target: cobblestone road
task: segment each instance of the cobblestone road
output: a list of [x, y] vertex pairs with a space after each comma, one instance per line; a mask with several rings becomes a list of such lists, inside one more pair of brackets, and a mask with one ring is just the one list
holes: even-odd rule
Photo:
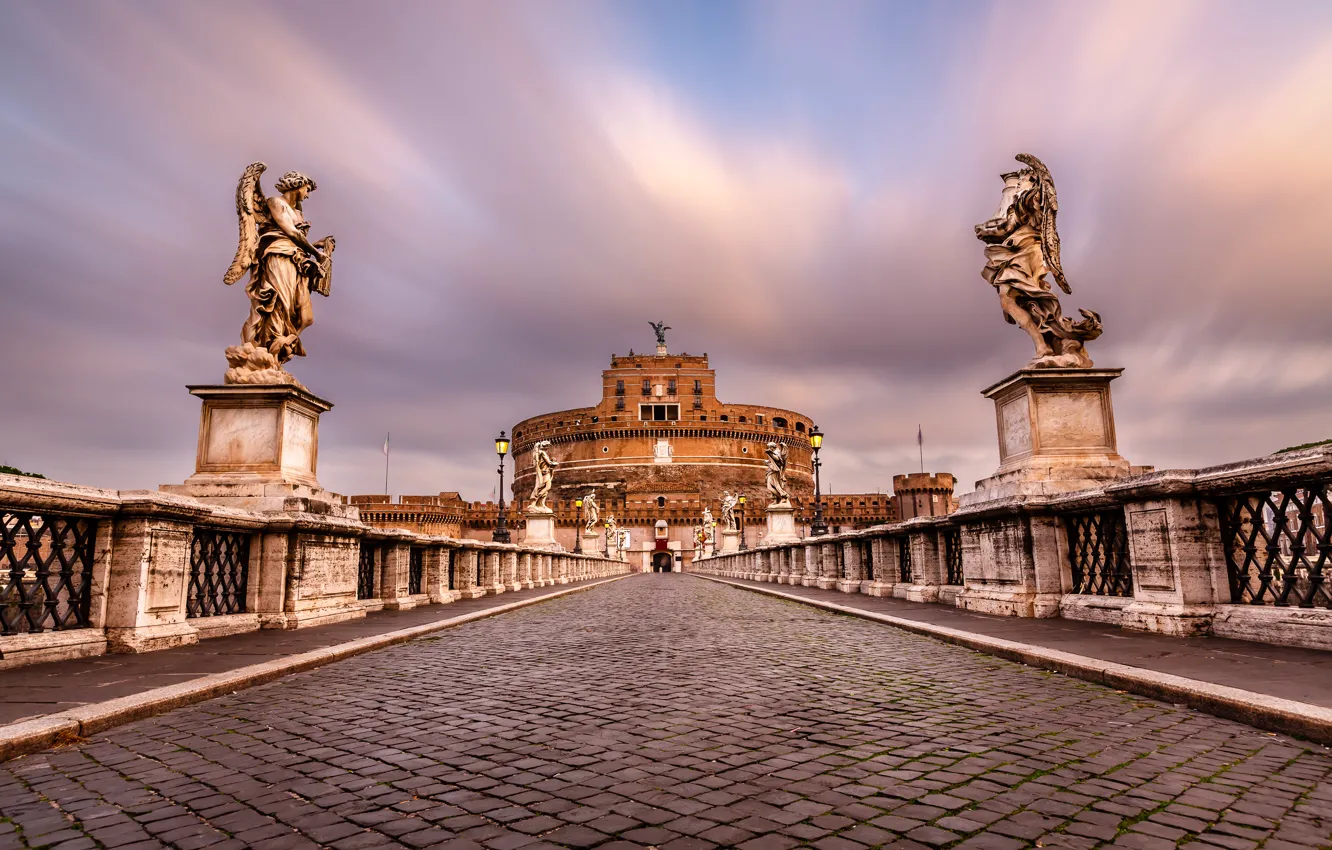
[[85, 743], [0, 764], [0, 847], [252, 847], [629, 848], [942, 847], [1094, 846], [1264, 848], [1325, 847], [1332, 843], [1332, 757], [1320, 747], [991, 658], [877, 625], [678, 575], [650, 573], [110, 731]]

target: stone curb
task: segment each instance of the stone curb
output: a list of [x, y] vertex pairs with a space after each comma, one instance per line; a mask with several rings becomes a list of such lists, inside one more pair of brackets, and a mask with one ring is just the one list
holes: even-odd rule
[[419, 637], [593, 588], [629, 577], [625, 574], [488, 609], [354, 640], [286, 657], [206, 676], [187, 682], [150, 689], [141, 693], [97, 703], [88, 704], [54, 714], [0, 726], [0, 761], [65, 744], [124, 723], [144, 718], [274, 680], [286, 675], [311, 669], [367, 652], [410, 641]]
[[830, 611], [890, 625], [903, 630], [1013, 661], [1159, 700], [1182, 705], [1223, 718], [1234, 720], [1265, 730], [1299, 737], [1327, 746], [1332, 744], [1332, 709], [1254, 692], [1032, 645], [901, 618], [704, 575], [694, 574], [697, 578]]

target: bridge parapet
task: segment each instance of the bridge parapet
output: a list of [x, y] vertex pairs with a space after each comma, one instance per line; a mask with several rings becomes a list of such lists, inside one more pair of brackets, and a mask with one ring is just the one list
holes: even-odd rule
[[266, 628], [301, 628], [365, 616], [369, 610], [398, 609], [628, 573], [630, 564], [597, 556], [372, 527], [353, 514], [254, 511], [203, 502], [190, 496], [158, 491], [115, 491], [0, 473], [0, 668], [114, 652], [141, 652], [197, 643], [200, 639]]
[[765, 545], [695, 561], [695, 571], [719, 576], [782, 583], [951, 605], [984, 613], [1022, 617], [1066, 617], [1179, 636], [1211, 635], [1332, 650], [1332, 534], [1326, 521], [1332, 499], [1332, 450], [1323, 446], [1204, 469], [1155, 471], [1121, 478], [1096, 488], [1055, 495], [1007, 497], [971, 504], [948, 516], [924, 517], [785, 544]]

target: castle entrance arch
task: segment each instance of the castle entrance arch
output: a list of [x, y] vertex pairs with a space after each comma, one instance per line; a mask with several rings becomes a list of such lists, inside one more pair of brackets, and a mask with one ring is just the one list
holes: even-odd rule
[[669, 550], [659, 550], [652, 553], [652, 568], [654, 572], [672, 572], [674, 556]]

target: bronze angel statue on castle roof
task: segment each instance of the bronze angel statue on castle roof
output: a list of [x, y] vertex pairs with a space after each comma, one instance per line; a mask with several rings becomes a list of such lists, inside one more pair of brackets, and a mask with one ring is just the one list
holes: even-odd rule
[[1093, 367], [1083, 344], [1102, 335], [1101, 317], [1095, 311], [1079, 310], [1084, 318], [1076, 323], [1063, 315], [1058, 295], [1051, 290], [1046, 274], [1050, 274], [1066, 295], [1072, 292], [1061, 266], [1059, 237], [1056, 227], [1058, 203], [1053, 179], [1047, 167], [1033, 155], [1021, 154], [1014, 157], [1028, 168], [1000, 175], [1005, 182], [998, 211], [988, 220], [974, 227], [978, 238], [985, 243], [986, 264], [981, 276], [997, 289], [1006, 321], [1023, 329], [1032, 339], [1037, 352], [1026, 368]]
[[226, 383], [300, 384], [281, 366], [293, 357], [306, 355], [299, 335], [313, 323], [311, 292], [329, 296], [335, 238], [330, 236], [311, 242], [308, 236], [310, 225], [303, 216], [303, 201], [317, 188], [314, 180], [299, 172], [289, 171], [274, 184], [278, 195], [266, 198], [259, 181], [267, 166], [259, 161], [247, 166], [237, 186], [236, 206], [239, 223], [239, 242], [236, 254], [224, 277], [224, 283], [232, 285], [248, 271], [251, 277], [245, 289], [252, 307], [241, 331], [241, 345], [226, 349], [229, 366], [225, 378]]

